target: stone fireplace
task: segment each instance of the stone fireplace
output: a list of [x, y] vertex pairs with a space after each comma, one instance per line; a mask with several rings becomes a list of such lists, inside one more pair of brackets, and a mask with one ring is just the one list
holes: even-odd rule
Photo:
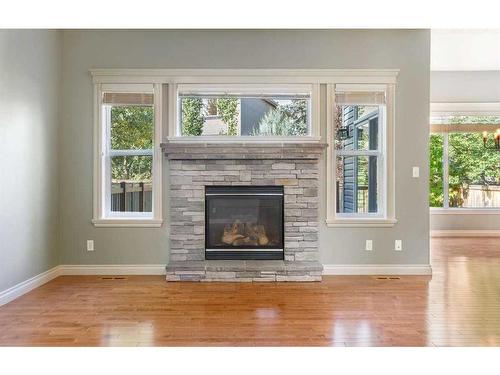
[[326, 145], [317, 143], [247, 144], [210, 144], [169, 142], [161, 145], [169, 162], [170, 215], [170, 260], [166, 268], [168, 281], [320, 281], [322, 271], [318, 251], [318, 164]]

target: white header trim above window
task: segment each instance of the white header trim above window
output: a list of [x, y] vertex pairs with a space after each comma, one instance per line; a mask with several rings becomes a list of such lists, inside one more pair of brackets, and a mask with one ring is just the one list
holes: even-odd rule
[[336, 84], [335, 87], [335, 92], [385, 92], [387, 88], [385, 84], [384, 85], [376, 84]]
[[382, 84], [395, 83], [400, 69], [90, 69], [92, 76], [95, 83], [221, 83], [232, 83], [236, 81], [240, 83], [337, 83], [345, 83]]
[[154, 84], [125, 84], [119, 83], [121, 84], [101, 84], [101, 92], [107, 92], [128, 93], [154, 93]]
[[300, 95], [307, 94], [311, 94], [313, 90], [313, 85], [297, 84], [243, 84], [245, 85], [237, 84], [177, 84], [177, 92], [184, 95], [193, 94], [205, 94], [209, 95], [218, 94], [222, 95], [227, 94], [237, 95], [254, 94], [270, 95], [273, 94], [296, 94]]

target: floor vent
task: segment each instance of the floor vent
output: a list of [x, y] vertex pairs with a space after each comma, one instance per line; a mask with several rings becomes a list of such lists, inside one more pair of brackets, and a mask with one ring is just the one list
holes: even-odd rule
[[401, 278], [397, 276], [377, 276], [376, 279], [381, 280], [398, 280]]
[[102, 280], [125, 280], [126, 278], [127, 277], [119, 276], [117, 277], [101, 277]]

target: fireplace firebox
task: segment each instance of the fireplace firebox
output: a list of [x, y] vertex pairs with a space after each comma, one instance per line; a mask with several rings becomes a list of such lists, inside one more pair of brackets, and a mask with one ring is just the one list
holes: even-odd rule
[[283, 186], [206, 186], [205, 191], [205, 259], [210, 260], [234, 259], [255, 260], [284, 260], [284, 193]]

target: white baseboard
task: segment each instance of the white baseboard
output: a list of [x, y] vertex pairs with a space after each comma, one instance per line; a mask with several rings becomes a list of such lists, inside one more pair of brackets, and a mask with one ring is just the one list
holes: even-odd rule
[[431, 237], [500, 237], [500, 230], [431, 230]]
[[346, 265], [324, 264], [323, 275], [432, 275], [432, 270], [430, 265], [423, 264], [411, 265], [390, 264], [372, 265]]
[[150, 265], [146, 264], [139, 265], [59, 265], [60, 275], [166, 275], [165, 265], [157, 264]]
[[0, 306], [5, 304], [19, 297], [44, 284], [50, 281], [59, 276], [59, 265], [53, 268], [44, 272], [24, 281], [13, 286], [3, 291], [0, 291]]

